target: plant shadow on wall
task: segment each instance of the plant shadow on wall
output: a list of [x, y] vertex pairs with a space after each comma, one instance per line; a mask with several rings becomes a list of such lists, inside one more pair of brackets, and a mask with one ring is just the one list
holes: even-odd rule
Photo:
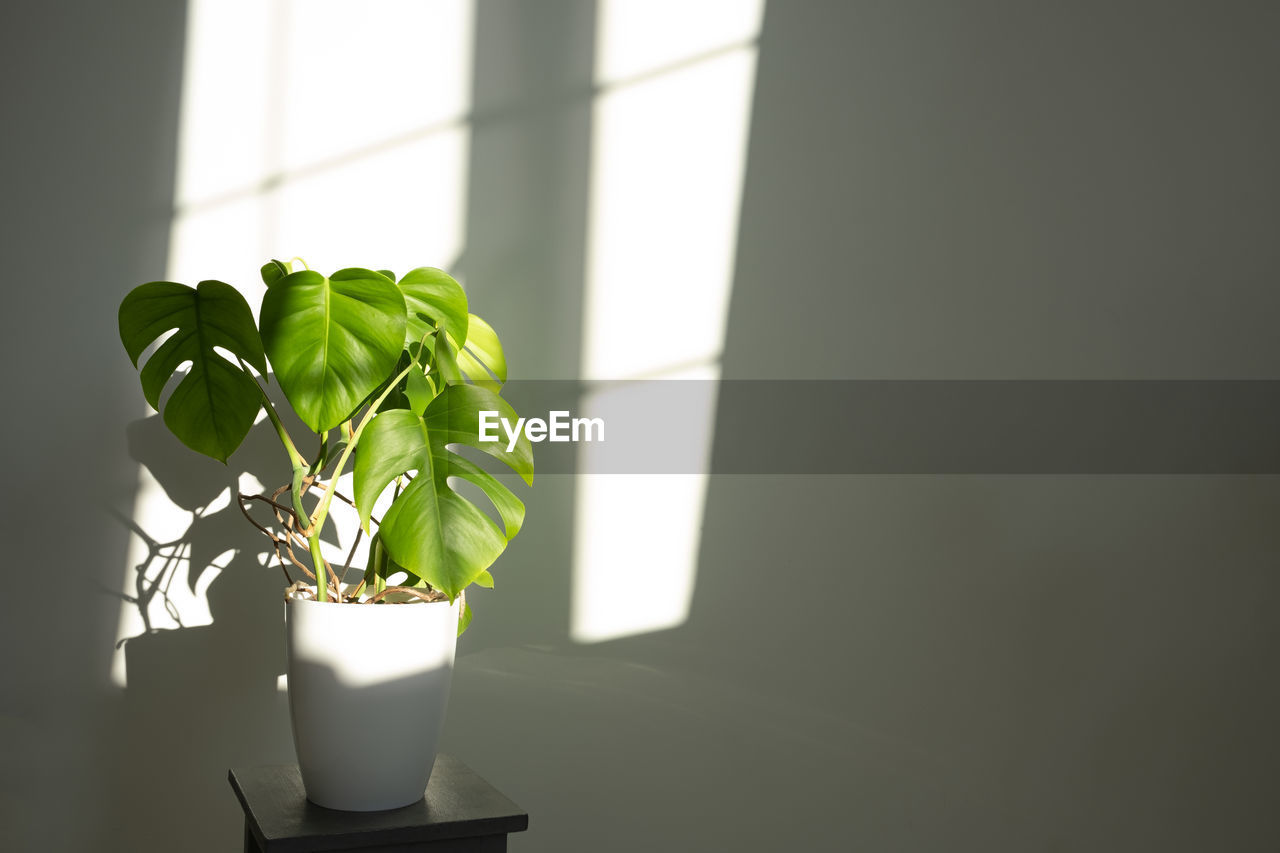
[[[246, 474], [268, 484], [279, 478], [278, 449], [268, 423], [256, 426], [227, 466], [192, 453], [167, 431], [159, 414], [133, 422], [128, 429], [129, 452], [189, 523], [176, 537], [167, 532], [162, 543], [145, 526], [149, 520], [120, 518], [147, 547], [125, 596], [126, 615], [138, 628], [122, 642], [128, 688], [121, 694], [111, 744], [113, 814], [124, 816], [113, 829], [126, 849], [154, 849], [195, 832], [223, 836], [236, 818], [221, 775], [208, 773], [207, 755], [222, 755], [228, 765], [293, 761], [286, 695], [276, 685], [284, 670], [282, 576], [266, 539], [246, 523], [234, 499]], [[208, 617], [191, 616], [191, 603], [204, 597], [208, 604]], [[166, 532], [182, 524], [164, 524]], [[192, 811], [197, 802], [208, 807]]]
[[[162, 542], [155, 537], [169, 535], [173, 525], [163, 525], [165, 532], [145, 529], [148, 522], [115, 514], [146, 547], [142, 559], [134, 565], [123, 598], [143, 636], [163, 632], [157, 617], [167, 617], [175, 628], [185, 628], [183, 611], [190, 621], [190, 600], [206, 587], [238, 572], [247, 561], [256, 557], [252, 567], [260, 568], [269, 550], [265, 541], [248, 536], [253, 530], [244, 527], [244, 514], [237, 510], [236, 501], [246, 474], [260, 481], [271, 473], [270, 436], [262, 427], [251, 431], [232, 467], [194, 456], [170, 435], [157, 415], [131, 422], [127, 431], [129, 454], [146, 471], [175, 509], [190, 516], [188, 525], [177, 537]], [[128, 644], [128, 638], [122, 638], [118, 645]], [[223, 558], [232, 553], [230, 563]]]

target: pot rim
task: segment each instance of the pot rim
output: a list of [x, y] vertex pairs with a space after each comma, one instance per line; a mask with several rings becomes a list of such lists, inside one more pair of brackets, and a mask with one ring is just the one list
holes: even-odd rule
[[418, 599], [402, 602], [385, 602], [391, 606], [384, 607], [379, 604], [368, 606], [363, 603], [326, 601], [322, 602], [314, 599], [299, 597], [296, 593], [285, 597], [286, 605], [298, 605], [302, 606], [319, 605], [352, 605], [347, 609], [356, 610], [368, 610], [378, 612], [392, 610], [400, 611], [405, 608], [400, 605], [443, 605], [447, 607], [453, 607], [459, 604], [461, 600], [461, 595], [453, 600], [425, 601]]

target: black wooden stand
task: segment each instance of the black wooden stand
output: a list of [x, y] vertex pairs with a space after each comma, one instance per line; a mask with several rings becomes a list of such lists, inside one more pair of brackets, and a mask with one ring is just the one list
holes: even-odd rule
[[248, 853], [309, 853], [313, 851], [371, 851], [394, 850], [398, 853], [497, 853], [506, 850], [507, 833], [527, 830], [528, 815], [458, 759], [441, 754], [437, 758], [424, 800], [409, 806], [389, 811], [361, 813], [330, 810], [307, 802], [297, 766], [291, 765], [231, 769], [228, 778], [245, 812], [244, 850]]

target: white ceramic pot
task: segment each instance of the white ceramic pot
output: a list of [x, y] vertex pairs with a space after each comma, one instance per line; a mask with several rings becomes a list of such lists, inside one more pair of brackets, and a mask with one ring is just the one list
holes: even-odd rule
[[455, 652], [459, 607], [457, 602], [364, 605], [325, 603], [289, 598], [286, 603], [289, 702], [296, 753], [308, 799], [321, 806], [348, 811], [372, 811], [404, 807], [423, 798], [433, 765], [447, 707]]

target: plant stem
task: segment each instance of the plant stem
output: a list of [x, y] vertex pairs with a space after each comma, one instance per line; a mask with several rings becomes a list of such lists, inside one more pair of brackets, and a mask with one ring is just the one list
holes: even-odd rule
[[[274, 428], [291, 461], [293, 472], [291, 494], [294, 511], [299, 524], [308, 517], [302, 499], [303, 482], [308, 475], [310, 466], [297, 448], [275, 410], [272, 401], [241, 360], [241, 367], [253, 380], [263, 399], [263, 405]], [[317, 585], [317, 597], [320, 602], [328, 601], [327, 580], [324, 561], [320, 549], [319, 531], [314, 522], [308, 539]], [[330, 497], [326, 494], [326, 501]]]
[[320, 446], [315, 460], [310, 467], [309, 472], [318, 478], [322, 468], [322, 463], [326, 455], [328, 444], [329, 432], [325, 431], [321, 436]]
[[[317, 600], [321, 602], [327, 601], [327, 579], [323, 560], [320, 550], [320, 532], [317, 526], [313, 523], [309, 531], [302, 531], [307, 535], [309, 548], [317, 584]], [[291, 493], [294, 509], [300, 524], [308, 517], [302, 499], [302, 487], [308, 471], [305, 460], [300, 460], [301, 464], [294, 463]]]
[[[383, 544], [379, 539], [377, 553], [374, 552], [372, 539], [369, 554], [369, 564], [375, 567], [374, 576], [373, 591], [376, 595], [385, 591], [389, 557], [386, 552]], [[398, 476], [394, 482], [394, 487], [392, 503], [399, 497], [403, 476]]]
[[319, 602], [326, 602], [328, 598], [328, 580], [325, 568], [325, 563], [320, 550], [320, 538], [318, 532], [309, 537], [309, 549], [317, 579], [317, 597]]
[[[290, 459], [291, 463], [295, 468], [300, 465], [307, 465], [279, 417], [270, 398], [262, 387], [244, 365], [242, 360], [242, 368], [252, 378], [263, 399], [263, 406], [276, 432]], [[306, 515], [299, 515], [300, 520]]]
[[[320, 554], [320, 532], [326, 519], [337, 481], [341, 476], [348, 460], [365, 428], [377, 412], [378, 407], [412, 368], [412, 363], [390, 381], [381, 394], [371, 403], [342, 453], [331, 477], [330, 484], [310, 518], [310, 530], [309, 541], [312, 559], [316, 571], [318, 601], [325, 602], [327, 598], [324, 564]], [[307, 463], [301, 460], [301, 466], [295, 461], [294, 480], [295, 510], [299, 512], [299, 518], [307, 518], [301, 507], [300, 485], [307, 472]]]

